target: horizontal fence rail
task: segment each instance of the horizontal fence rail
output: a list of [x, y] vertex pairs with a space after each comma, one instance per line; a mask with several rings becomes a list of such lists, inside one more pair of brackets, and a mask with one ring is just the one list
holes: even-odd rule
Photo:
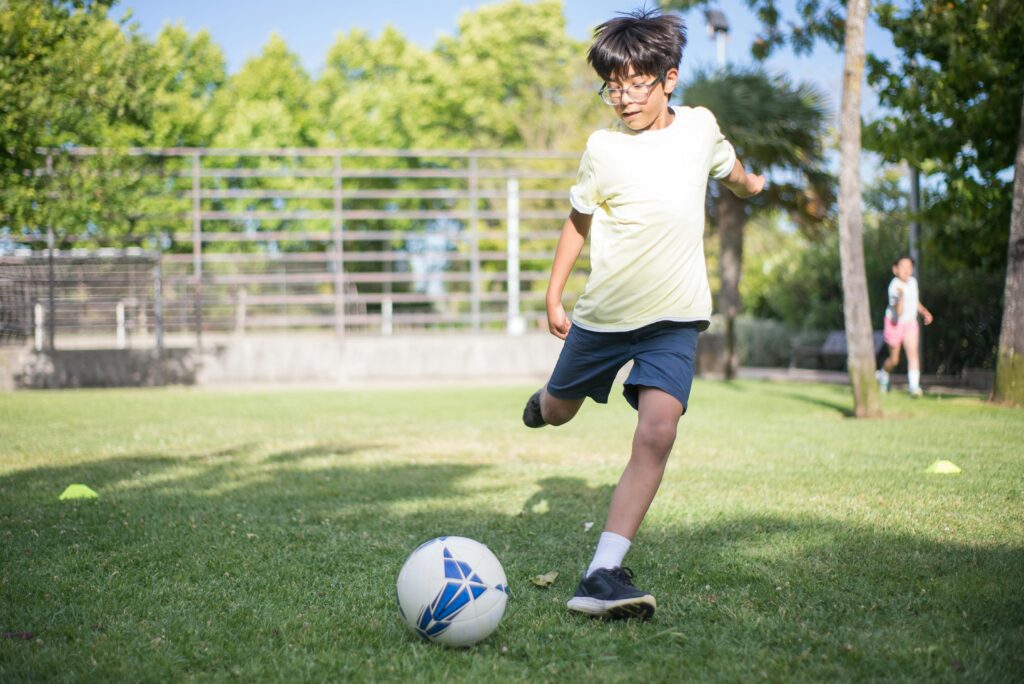
[[[32, 231], [0, 230], [0, 342], [21, 343], [30, 338], [40, 348], [75, 339], [126, 346], [163, 345], [167, 336], [183, 336], [202, 346], [203, 335], [278, 330], [331, 330], [337, 335], [456, 330], [521, 332], [545, 324], [544, 289], [577, 164], [576, 155], [526, 151], [475, 151], [296, 149], [245, 150], [188, 148], [123, 150], [116, 154], [86, 147], [64, 151], [64, 165], [48, 158], [42, 166], [53, 174], [52, 202], [65, 202], [61, 174], [99, 173], [133, 221], [130, 231], [106, 230], [101, 216], [80, 225], [58, 225]], [[583, 278], [586, 253], [575, 278]]]

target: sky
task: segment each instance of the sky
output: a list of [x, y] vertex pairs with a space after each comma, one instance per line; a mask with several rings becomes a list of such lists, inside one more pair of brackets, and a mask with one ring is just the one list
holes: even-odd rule
[[[144, 34], [154, 37], [166, 23], [181, 22], [191, 33], [205, 28], [225, 53], [230, 73], [238, 70], [248, 58], [257, 56], [273, 31], [281, 35], [312, 75], [317, 76], [337, 35], [359, 27], [376, 36], [389, 23], [414, 43], [428, 49], [434, 46], [439, 36], [456, 34], [459, 14], [494, 2], [494, 0], [343, 0], [220, 0], [123, 0], [114, 10], [115, 17], [131, 9], [133, 20]], [[834, 113], [838, 108], [841, 89], [842, 56], [821, 43], [810, 56], [797, 57], [783, 50], [765, 63], [772, 72], [787, 74], [794, 82], [810, 81], [826, 95]], [[589, 39], [593, 27], [619, 13], [643, 4], [643, 0], [563, 0], [569, 35], [580, 40]], [[749, 49], [759, 25], [742, 0], [723, 0], [716, 6], [725, 13], [731, 27], [726, 57], [731, 65], [751, 64]], [[684, 54], [681, 76], [683, 80], [697, 68], [715, 66], [715, 43], [708, 37], [702, 11], [692, 11], [685, 15], [688, 26], [689, 44]], [[866, 34], [867, 50], [887, 56], [895, 53], [885, 31], [870, 25]], [[873, 94], [865, 88], [864, 112], [869, 113], [877, 106]], [[794, 17], [793, 0], [780, 0], [780, 8]]]

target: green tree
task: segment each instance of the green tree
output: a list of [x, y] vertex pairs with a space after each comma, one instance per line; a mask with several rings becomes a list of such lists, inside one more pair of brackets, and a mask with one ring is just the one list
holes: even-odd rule
[[153, 93], [152, 116], [143, 138], [138, 143], [142, 145], [161, 147], [205, 146], [211, 143], [213, 121], [207, 114], [218, 91], [226, 80], [226, 61], [222, 52], [205, 30], [191, 36], [181, 24], [165, 25], [157, 36], [153, 48], [157, 80]]
[[[900, 56], [893, 60], [871, 59], [868, 80], [878, 89], [880, 102], [893, 112], [868, 126], [867, 143], [890, 161], [905, 159], [924, 172], [937, 192], [930, 192], [921, 215], [928, 228], [928, 274], [952, 274], [973, 291], [976, 306], [991, 323], [986, 326], [990, 331], [977, 340], [965, 326], [959, 337], [973, 346], [994, 347], [996, 334], [999, 338], [996, 398], [1024, 404], [1024, 320], [1019, 303], [1024, 297], [1024, 252], [1020, 249], [1022, 211], [1011, 209], [1020, 192], [1024, 135], [1021, 107], [1024, 100], [1024, 61], [1021, 57], [1020, 38], [1024, 33], [1024, 6], [1015, 0], [975, 0], [971, 2], [916, 0], [908, 6], [887, 1], [878, 4], [878, 22], [891, 32]], [[1002, 310], [1002, 329], [999, 333], [999, 285], [988, 276], [1006, 271]], [[963, 326], [962, 317], [946, 314], [940, 324]]]
[[331, 147], [357, 148], [362, 147], [398, 149], [460, 147], [466, 146], [465, 132], [447, 126], [447, 106], [451, 99], [449, 91], [457, 87], [457, 83], [446, 82], [438, 74], [439, 60], [435, 54], [418, 48], [392, 27], [387, 27], [376, 40], [360, 28], [339, 36], [328, 52], [326, 66], [316, 85], [316, 101], [321, 122], [318, 134], [320, 144]]
[[454, 98], [452, 124], [456, 130], [466, 131], [474, 147], [511, 147], [551, 150], [577, 150], [582, 148], [588, 134], [600, 124], [609, 120], [609, 113], [594, 93], [600, 84], [585, 60], [586, 46], [568, 37], [560, 0], [541, 0], [532, 3], [510, 0], [460, 15], [457, 36], [440, 40], [436, 51], [442, 60], [443, 87], [449, 97]]
[[115, 146], [128, 144], [148, 125], [151, 75], [148, 47], [132, 28], [125, 29], [107, 17], [111, 1], [71, 2], [28, 0], [10, 0], [0, 6], [0, 151], [0, 224], [16, 230], [64, 229], [97, 233], [129, 232], [138, 220], [117, 190], [124, 180], [116, 181], [124, 160], [116, 154], [99, 155], [90, 163], [73, 163], [70, 152], [74, 146]]
[[295, 53], [290, 50], [284, 40], [276, 33], [271, 36], [260, 55], [248, 60], [237, 73], [231, 76], [217, 94], [212, 107], [214, 122], [213, 146], [225, 148], [266, 148], [315, 146], [318, 138], [318, 126], [312, 105], [312, 82]]
[[727, 190], [713, 192], [714, 218], [720, 242], [719, 259], [720, 283], [718, 308], [725, 318], [726, 356], [725, 372], [727, 380], [734, 378], [739, 365], [735, 323], [741, 309], [740, 284], [743, 259], [744, 232], [747, 221], [754, 213], [784, 211], [808, 234], [821, 234], [832, 193], [830, 179], [825, 169], [822, 139], [825, 133], [827, 110], [824, 97], [810, 84], [795, 86], [782, 76], [771, 76], [758, 67], [717, 72], [701, 72], [683, 87], [683, 101], [690, 106], [705, 106], [715, 113], [724, 134], [735, 146], [739, 157], [750, 167], [779, 179], [770, 183], [765, 193], [751, 201], [743, 201]]

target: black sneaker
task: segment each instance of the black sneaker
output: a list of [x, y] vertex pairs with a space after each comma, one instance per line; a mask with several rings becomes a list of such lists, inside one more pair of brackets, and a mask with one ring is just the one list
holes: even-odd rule
[[539, 428], [547, 425], [542, 416], [541, 410], [540, 399], [543, 388], [534, 393], [527, 402], [523, 412], [523, 421], [526, 426], [532, 428]]
[[610, 569], [600, 568], [581, 580], [572, 599], [566, 603], [569, 609], [597, 617], [651, 619], [656, 608], [656, 600], [651, 594], [637, 589], [633, 583], [633, 572], [627, 567], [616, 567]]

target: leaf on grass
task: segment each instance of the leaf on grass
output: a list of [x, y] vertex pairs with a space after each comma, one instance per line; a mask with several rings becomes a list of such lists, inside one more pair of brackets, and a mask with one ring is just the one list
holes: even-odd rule
[[531, 582], [536, 586], [541, 587], [547, 587], [552, 585], [560, 574], [556, 571], [552, 571], [545, 574], [538, 575], [531, 578]]
[[594, 523], [587, 521], [589, 522], [584, 522], [583, 525], [584, 532], [588, 531], [593, 527]]

